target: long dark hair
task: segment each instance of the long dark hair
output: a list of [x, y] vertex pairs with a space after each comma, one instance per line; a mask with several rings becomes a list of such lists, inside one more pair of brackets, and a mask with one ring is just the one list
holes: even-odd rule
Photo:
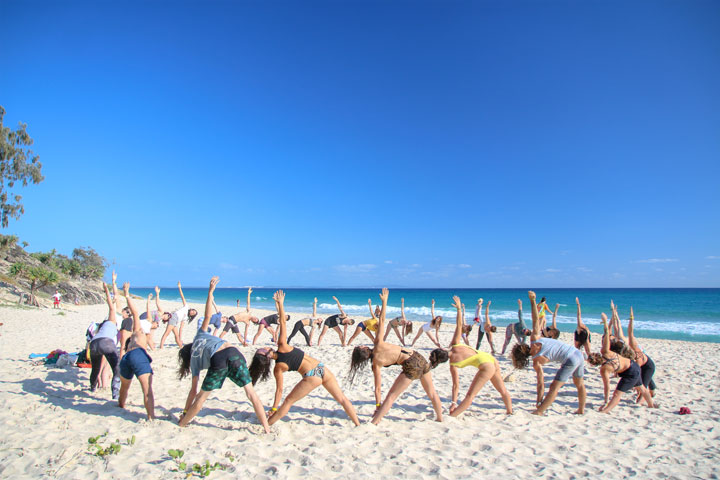
[[530, 346], [522, 343], [517, 343], [513, 348], [511, 352], [511, 358], [514, 368], [518, 369], [522, 369], [526, 368], [529, 364], [531, 355], [530, 350]]
[[351, 357], [351, 363], [348, 375], [348, 381], [352, 386], [357, 372], [365, 368], [366, 365], [372, 361], [373, 355], [373, 349], [358, 346], [353, 349]]
[[272, 360], [266, 355], [256, 352], [248, 369], [252, 380], [252, 384], [255, 385], [259, 381], [266, 381], [269, 377]]
[[434, 369], [438, 365], [442, 363], [447, 362], [449, 358], [448, 352], [446, 350], [439, 348], [435, 348], [430, 354], [429, 359], [431, 368]]
[[615, 353], [632, 360], [635, 360], [635, 352], [626, 345], [625, 343], [618, 339], [615, 339], [610, 341], [610, 350]]
[[192, 347], [192, 343], [184, 345], [178, 352], [178, 378], [181, 380], [190, 374], [190, 366]]
[[405, 332], [404, 332], [406, 335], [413, 332], [413, 325], [411, 321], [407, 321], [406, 325], [405, 326]]

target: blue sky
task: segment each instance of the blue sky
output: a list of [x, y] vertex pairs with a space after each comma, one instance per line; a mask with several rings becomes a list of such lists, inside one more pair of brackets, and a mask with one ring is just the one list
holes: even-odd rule
[[123, 277], [138, 285], [206, 284], [209, 274], [221, 274], [224, 286], [257, 285], [311, 286], [506, 287], [569, 287], [720, 286], [720, 60], [720, 2], [316, 2], [90, 3], [2, 1], [0, 7], [0, 104], [7, 110], [5, 125], [27, 122], [47, 180], [22, 190], [27, 214], [4, 230], [30, 242], [30, 251], [92, 246], [108, 258]]

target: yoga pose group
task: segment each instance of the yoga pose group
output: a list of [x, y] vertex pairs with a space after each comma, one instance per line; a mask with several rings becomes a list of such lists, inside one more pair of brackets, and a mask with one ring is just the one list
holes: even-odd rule
[[[359, 345], [352, 350], [348, 380], [351, 385], [364, 367], [370, 364], [374, 382], [375, 411], [370, 422], [378, 424], [413, 380], [419, 380], [433, 408], [437, 421], [443, 421], [441, 399], [434, 387], [431, 370], [448, 361], [452, 380], [450, 416], [459, 416], [468, 408], [488, 380], [500, 396], [507, 414], [513, 414], [512, 400], [505, 386], [500, 366], [494, 355], [492, 333], [497, 330], [490, 322], [488, 301], [475, 348], [469, 346], [468, 335], [472, 326], [465, 323], [464, 306], [458, 296], [453, 297], [453, 306], [456, 310], [456, 325], [449, 349], [442, 348], [438, 336], [442, 317], [436, 316], [432, 302], [432, 320], [421, 328], [412, 344], [425, 332], [436, 346], [427, 359], [417, 351], [405, 345], [405, 334], [411, 331], [411, 323], [405, 317], [403, 299], [400, 316], [385, 323], [389, 292], [383, 288], [380, 294], [381, 305], [374, 310], [369, 299], [370, 318], [359, 323], [353, 336], [345, 342], [346, 326], [354, 324], [335, 297], [340, 313], [322, 321], [317, 315], [317, 298], [313, 304], [313, 315], [296, 322], [289, 338], [287, 324], [290, 316], [285, 313], [285, 293], [279, 289], [273, 296], [277, 313], [259, 320], [250, 313], [250, 288], [245, 311], [226, 317], [216, 307], [213, 294], [220, 278], [212, 277], [203, 315], [192, 343], [183, 345], [179, 336], [183, 321], [192, 322], [199, 312], [188, 307], [178, 283], [184, 307], [170, 314], [160, 308], [159, 289], [155, 289], [156, 311], [151, 311], [152, 294], [148, 295], [145, 316], [166, 321], [167, 327], [160, 344], [173, 332], [180, 347], [178, 355], [178, 378], [191, 377], [191, 385], [178, 425], [185, 426], [197, 415], [213, 390], [221, 389], [226, 377], [244, 390], [264, 431], [284, 417], [294, 404], [321, 385], [337, 401], [354, 424], [360, 423], [353, 405], [343, 392], [335, 376], [323, 362], [290, 345], [289, 341], [299, 331], [310, 346], [314, 329], [324, 324], [318, 343], [329, 328], [336, 329], [343, 346], [348, 345], [363, 331], [372, 342], [372, 346]], [[545, 302], [536, 303], [535, 292], [529, 293], [533, 329], [526, 329], [522, 315], [522, 303], [519, 299], [518, 322], [507, 326], [503, 354], [514, 335], [518, 342], [511, 350], [512, 364], [520, 370], [532, 362], [538, 378], [535, 414], [542, 415], [554, 401], [560, 388], [572, 377], [578, 392], [578, 414], [584, 413], [586, 398], [584, 381], [586, 355], [591, 365], [600, 366], [605, 401], [600, 411], [608, 413], [618, 404], [623, 394], [635, 389], [640, 400], [652, 407], [654, 363], [643, 351], [634, 336], [632, 308], [626, 341], [614, 303], [610, 330], [603, 313], [604, 334], [600, 353], [590, 353], [590, 334], [581, 319], [580, 303], [577, 299], [577, 326], [574, 346], [560, 342], [554, 316], [551, 328], [544, 325], [545, 312], [550, 311]], [[127, 304], [127, 314], [132, 326], [130, 336], [118, 335], [116, 312], [118, 296], [112, 299], [108, 287], [104, 284], [109, 313], [89, 345], [92, 368], [90, 379], [91, 389], [95, 390], [104, 357], [113, 374], [112, 392], [120, 407], [124, 407], [133, 377], [139, 379], [149, 420], [154, 418], [153, 372], [148, 349], [150, 345], [139, 314], [129, 294], [129, 283], [124, 283], [123, 289]], [[242, 353], [222, 337], [231, 330], [246, 347], [249, 323], [259, 324], [256, 340], [264, 328], [271, 333], [276, 346], [259, 348], [248, 365]], [[253, 386], [269, 378], [271, 371], [275, 382], [275, 393], [268, 414]], [[383, 400], [381, 388], [383, 368], [396, 365], [401, 369]], [[466, 367], [477, 369], [463, 399], [458, 403], [460, 380], [459, 369]], [[546, 395], [543, 366], [552, 362], [561, 364]], [[283, 384], [285, 372], [298, 372], [300, 380], [283, 400]], [[477, 349], [484, 335], [488, 338], [493, 354]], [[610, 377], [614, 374], [622, 378], [610, 398]], [[391, 327], [402, 345], [386, 342]], [[478, 324], [483, 302], [479, 299], [474, 322]], [[123, 341], [120, 356], [115, 348], [118, 338]], [[239, 323], [246, 323], [245, 334], [240, 336]], [[208, 370], [201, 384], [199, 378], [202, 370]], [[310, 326], [310, 336], [304, 329]], [[530, 345], [524, 342], [529, 335]]]

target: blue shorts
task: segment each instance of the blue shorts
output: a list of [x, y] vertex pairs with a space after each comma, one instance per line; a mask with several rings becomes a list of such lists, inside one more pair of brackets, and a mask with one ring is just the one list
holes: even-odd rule
[[557, 372], [554, 380], [565, 383], [572, 376], [576, 378], [583, 378], [584, 374], [584, 358], [581, 352], [578, 350], [564, 361], [561, 367]]
[[135, 348], [125, 354], [120, 362], [120, 375], [124, 378], [128, 380], [132, 379], [133, 375], [137, 377], [148, 373], [151, 374], [153, 373], [151, 366], [152, 359], [143, 348]]

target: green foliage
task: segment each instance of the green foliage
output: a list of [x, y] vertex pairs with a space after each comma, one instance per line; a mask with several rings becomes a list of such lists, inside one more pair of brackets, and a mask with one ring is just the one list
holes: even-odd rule
[[46, 286], [55, 284], [60, 281], [60, 277], [57, 272], [38, 266], [32, 266], [21, 262], [17, 262], [10, 266], [9, 274], [14, 277], [21, 277], [31, 282], [30, 303], [37, 306], [38, 304], [35, 294], [36, 290]]
[[0, 235], [0, 250], [6, 250], [17, 244], [18, 238], [16, 235]]
[[29, 245], [30, 244], [26, 241], [23, 241], [22, 244], [23, 248], [27, 248]]
[[175, 460], [178, 460], [183, 457], [184, 453], [184, 451], [183, 450], [175, 449], [172, 449], [168, 450], [168, 455]]
[[27, 124], [20, 123], [15, 131], [3, 125], [5, 110], [0, 105], [0, 227], [7, 228], [10, 218], [18, 219], [24, 212], [24, 207], [21, 202], [22, 196], [10, 192], [18, 182], [24, 187], [30, 183], [37, 184], [44, 180], [41, 173], [42, 165], [39, 161], [39, 157], [27, 148], [33, 144], [33, 140], [27, 132]]
[[103, 277], [107, 264], [105, 258], [100, 255], [91, 247], [85, 248], [77, 248], [73, 250], [72, 258], [57, 253], [55, 249], [48, 252], [35, 252], [30, 254], [31, 256], [50, 268], [57, 270], [66, 275], [73, 278], [81, 277], [91, 279], [99, 279]]
[[[104, 458], [110, 455], [117, 455], [121, 450], [122, 446], [119, 439], [117, 439], [106, 446], [102, 446], [99, 442], [100, 439], [107, 436], [108, 432], [103, 433], [103, 434], [93, 437], [88, 438], [88, 450], [95, 450], [90, 453], [101, 458]], [[134, 445], [136, 440], [134, 434], [131, 438], [127, 439], [126, 444], [129, 445]]]
[[204, 464], [196, 464], [198, 463], [193, 464], [192, 469], [193, 473], [197, 473], [201, 477], [206, 477], [210, 475], [214, 471], [219, 469], [224, 470], [228, 467], [217, 462], [211, 465], [207, 459]]

